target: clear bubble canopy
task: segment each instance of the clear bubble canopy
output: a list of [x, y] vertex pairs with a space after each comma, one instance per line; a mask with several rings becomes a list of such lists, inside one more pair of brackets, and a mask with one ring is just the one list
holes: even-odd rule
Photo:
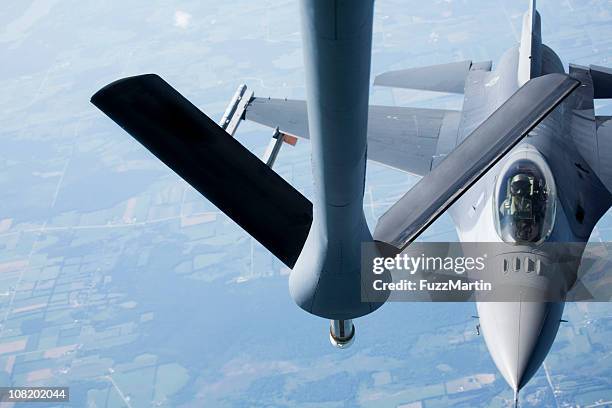
[[542, 155], [533, 148], [524, 147], [511, 154], [496, 180], [494, 206], [495, 222], [497, 233], [503, 241], [514, 243], [541, 243], [549, 236], [553, 229], [556, 209], [556, 192], [554, 179], [551, 171]]

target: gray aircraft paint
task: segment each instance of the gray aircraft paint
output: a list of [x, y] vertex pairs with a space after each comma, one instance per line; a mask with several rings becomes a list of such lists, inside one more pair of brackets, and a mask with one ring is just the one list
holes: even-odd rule
[[[425, 118], [433, 118], [434, 110], [418, 110], [406, 107], [388, 108], [388, 112], [395, 108], [394, 117], [400, 117], [399, 127], [383, 121], [385, 107], [370, 107], [368, 142], [374, 152], [369, 158], [418, 175], [425, 175], [481, 124], [528, 80], [541, 75], [564, 72], [563, 65], [554, 51], [542, 43], [540, 16], [533, 1], [524, 17], [520, 44], [504, 53], [492, 71], [490, 64], [463, 62], [393, 71], [379, 75], [375, 81], [377, 85], [464, 93], [463, 110], [459, 113], [449, 112], [440, 116], [437, 123]], [[608, 188], [612, 187], [612, 166], [607, 165], [612, 149], [603, 134], [612, 135], [610, 118], [595, 119], [593, 108], [593, 81], [599, 81], [596, 88], [601, 95], [612, 89], [606, 68], [591, 67], [595, 79], [591, 80], [589, 67], [571, 66], [570, 75], [583, 84], [535, 128], [513, 151], [531, 151], [542, 157], [553, 173], [557, 192], [556, 216], [552, 232], [546, 241], [585, 243], [597, 221], [612, 203]], [[477, 303], [481, 329], [491, 356], [509, 385], [518, 392], [539, 368], [555, 338], [563, 311], [563, 303], [543, 303], [525, 302], [503, 303]], [[493, 204], [497, 176], [505, 164], [517, 158], [510, 152], [449, 209], [461, 242], [503, 242], [496, 232]], [[295, 135], [308, 137], [305, 113], [298, 100], [285, 103], [281, 100], [255, 98], [246, 111], [246, 118], [271, 126], [279, 122], [281, 128]], [[507, 244], [507, 250], [490, 256], [507, 256], [511, 259], [523, 256], [513, 244]], [[389, 146], [403, 144], [403, 148], [389, 154]], [[579, 222], [577, 213], [584, 214]]]
[[301, 11], [307, 96], [308, 124], [312, 148], [312, 163], [315, 192], [313, 199], [313, 223], [303, 249], [290, 276], [289, 284], [290, 292], [295, 302], [306, 311], [322, 317], [339, 320], [352, 319], [369, 313], [381, 305], [361, 302], [361, 243], [372, 240], [363, 211], [363, 196], [365, 180], [367, 127], [373, 10], [373, 1], [353, 1], [301, 0]]
[[[526, 158], [541, 163], [555, 192], [545, 204], [555, 204], [556, 212], [542, 240], [585, 244], [598, 220], [612, 202], [612, 142], [612, 127], [610, 117], [594, 117], [593, 98], [612, 96], [612, 73], [608, 68], [570, 65], [568, 78], [557, 55], [541, 42], [540, 21], [533, 0], [525, 16], [520, 45], [506, 52], [492, 72], [490, 63], [465, 62], [397, 71], [379, 76], [379, 83], [389, 86], [460, 92], [463, 83], [464, 103], [462, 112], [395, 107], [368, 107], [373, 1], [325, 0], [301, 0], [307, 102], [251, 99], [247, 102], [234, 98], [222, 129], [157, 75], [143, 75], [116, 81], [95, 94], [91, 101], [213, 202], [293, 269], [289, 282], [291, 295], [299, 306], [313, 314], [337, 321], [330, 326], [344, 339], [353, 340], [351, 319], [367, 314], [382, 304], [361, 302], [361, 243], [373, 241], [362, 210], [367, 151], [371, 149], [371, 158], [448, 186], [448, 180], [436, 178], [467, 149], [454, 148], [472, 133], [471, 145], [481, 140], [483, 125], [499, 123], [495, 110], [521, 98], [528, 104], [538, 76], [545, 75], [552, 96], [549, 106], [534, 105], [532, 110], [540, 115], [550, 112], [541, 122], [521, 106], [516, 121], [507, 118], [508, 131], [514, 138], [499, 138], [508, 148], [523, 140], [504, 156], [475, 159], [478, 176], [470, 180], [471, 188], [463, 195], [465, 185], [453, 185], [446, 193], [460, 193], [440, 205], [455, 204], [449, 209], [461, 242], [501, 242], [496, 258], [520, 259], [529, 252], [512, 243], [503, 243], [496, 227], [498, 177], [508, 166]], [[493, 360], [516, 394], [541, 365], [556, 335], [563, 310], [563, 303], [512, 302], [508, 303], [478, 303], [480, 326]], [[312, 204], [230, 136], [223, 128], [235, 131], [238, 116], [279, 127], [281, 131], [311, 138], [315, 192]], [[408, 215], [410, 200], [400, 200], [403, 204], [391, 209], [394, 220]], [[262, 220], [265, 213], [276, 221], [272, 232]], [[530, 273], [517, 263], [513, 274]], [[222, 182], [232, 177], [239, 179], [230, 188]], [[287, 239], [282, 235], [288, 226], [296, 227]], [[416, 219], [411, 225], [420, 232], [424, 224]], [[537, 256], [553, 258], [559, 254], [542, 252]], [[435, 202], [424, 211], [441, 211]], [[427, 70], [441, 76], [428, 79]]]
[[[589, 89], [587, 75], [573, 73], [584, 84], [537, 126], [514, 150], [532, 148], [543, 156], [553, 172], [557, 191], [557, 209], [554, 226], [548, 242], [586, 242], [596, 223], [612, 203], [610, 194], [583, 158], [582, 150], [596, 145], [591, 138], [595, 135], [592, 95], [583, 95]], [[538, 370], [549, 351], [558, 330], [563, 311], [563, 303], [545, 303], [527, 302], [505, 303], [482, 302], [477, 304], [480, 327], [491, 356], [504, 378], [517, 393]], [[528, 48], [522, 44], [509, 50], [502, 56], [496, 69], [492, 72], [476, 71], [469, 72], [466, 82], [464, 107], [459, 133], [459, 142], [523, 84], [527, 62], [533, 62], [528, 78], [546, 74], [564, 72], [562, 63], [553, 50], [541, 43], [539, 13], [535, 14], [534, 34], [528, 35], [527, 27], [523, 26], [523, 39], [530, 42]], [[507, 160], [503, 160], [449, 210], [461, 242], [500, 242], [492, 216], [494, 189], [499, 171]], [[508, 243], [507, 259], [525, 259]], [[582, 207], [585, 217], [580, 223], [576, 216], [578, 206]], [[531, 50], [527, 59], [520, 51]], [[524, 21], [528, 25], [530, 21], [526, 14]], [[511, 161], [512, 153], [506, 158]]]

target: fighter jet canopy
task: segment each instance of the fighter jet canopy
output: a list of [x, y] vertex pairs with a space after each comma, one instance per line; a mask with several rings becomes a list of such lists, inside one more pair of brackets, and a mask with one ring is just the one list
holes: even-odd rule
[[495, 221], [497, 232], [503, 241], [513, 243], [539, 243], [546, 239], [551, 232], [554, 224], [555, 212], [555, 183], [551, 172], [543, 157], [531, 149], [526, 149], [511, 155], [497, 179], [494, 205]]

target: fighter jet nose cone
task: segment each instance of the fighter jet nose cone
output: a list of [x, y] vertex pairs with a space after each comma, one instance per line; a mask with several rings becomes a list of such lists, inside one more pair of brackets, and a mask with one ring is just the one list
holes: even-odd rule
[[544, 360], [556, 335], [563, 309], [563, 304], [553, 303], [520, 302], [504, 303], [491, 303], [478, 304], [481, 329], [492, 358], [503, 377], [517, 395], [519, 390], [525, 385], [538, 369]]
[[514, 389], [514, 408], [518, 408], [519, 396], [519, 391], [518, 389]]

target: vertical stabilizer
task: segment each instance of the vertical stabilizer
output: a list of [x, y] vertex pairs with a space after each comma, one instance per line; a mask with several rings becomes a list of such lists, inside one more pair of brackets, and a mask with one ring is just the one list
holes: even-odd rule
[[536, 9], [536, 0], [530, 0], [530, 6], [527, 12], [524, 14], [519, 51], [518, 82], [520, 87], [530, 79], [541, 75], [542, 61], [541, 51], [542, 47], [541, 34], [541, 25], [540, 16]]

